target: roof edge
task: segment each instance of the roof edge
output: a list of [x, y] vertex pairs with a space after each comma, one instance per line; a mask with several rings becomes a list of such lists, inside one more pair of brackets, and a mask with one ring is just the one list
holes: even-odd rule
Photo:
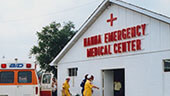
[[104, 0], [95, 10], [88, 18], [82, 25], [78, 30], [78, 31], [75, 35], [67, 44], [62, 50], [50, 64], [52, 66], [56, 66], [56, 65], [67, 52], [76, 42], [88, 28], [90, 26], [94, 23], [92, 22], [96, 22], [95, 21], [106, 8], [108, 4], [109, 6], [110, 1], [108, 0]]
[[136, 6], [132, 4], [124, 2], [125, 1], [117, 0], [104, 0], [89, 17], [82, 25], [79, 29], [77, 33], [75, 35], [67, 44], [62, 50], [55, 58], [50, 64], [50, 65], [55, 66], [56, 66], [56, 65], [68, 51], [76, 42], [88, 28], [88, 27], [92, 25], [93, 23], [108, 6], [110, 3], [118, 5], [122, 7], [127, 8], [131, 10], [135, 11], [148, 16], [153, 18], [164, 22], [170, 24], [170, 17], [165, 16], [152, 11], [146, 9], [141, 7]]
[[162, 21], [166, 23], [170, 23], [170, 17], [160, 14], [159, 14], [156, 12], [154, 12], [150, 10], [137, 6], [123, 1], [121, 0], [110, 0], [111, 3], [116, 4], [118, 5], [129, 9], [140, 13], [148, 16], [158, 20]]

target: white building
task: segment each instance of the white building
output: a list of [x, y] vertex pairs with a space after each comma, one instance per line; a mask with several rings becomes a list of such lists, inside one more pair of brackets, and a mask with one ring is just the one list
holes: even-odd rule
[[62, 96], [61, 95], [62, 84], [67, 76], [71, 77], [70, 85], [70, 89], [72, 93], [76, 93], [80, 94], [81, 92], [80, 84], [86, 73], [94, 75], [95, 79], [93, 82], [93, 84], [101, 88], [98, 90], [94, 89], [93, 96], [117, 96], [113, 94], [115, 94], [114, 81], [117, 80], [121, 83], [121, 89], [122, 95], [118, 96], [170, 96], [170, 74], [169, 70], [170, 62], [170, 18], [150, 11], [118, 0], [104, 0], [95, 11], [82, 26], [77, 33], [72, 39], [52, 62], [52, 65], [58, 66], [58, 96]]

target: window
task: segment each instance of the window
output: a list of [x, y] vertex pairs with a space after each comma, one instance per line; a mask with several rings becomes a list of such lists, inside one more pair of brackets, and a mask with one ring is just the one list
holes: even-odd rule
[[43, 79], [42, 83], [45, 84], [50, 84], [51, 78], [51, 74], [45, 74], [44, 73], [43, 77], [42, 81]]
[[68, 71], [69, 76], [77, 76], [77, 74], [78, 68], [69, 68]]
[[18, 83], [32, 83], [32, 72], [30, 71], [19, 71], [18, 74]]
[[164, 72], [170, 72], [170, 59], [167, 59], [163, 60], [164, 64]]
[[0, 72], [0, 83], [14, 83], [14, 72], [6, 71], [2, 72], [4, 71]]

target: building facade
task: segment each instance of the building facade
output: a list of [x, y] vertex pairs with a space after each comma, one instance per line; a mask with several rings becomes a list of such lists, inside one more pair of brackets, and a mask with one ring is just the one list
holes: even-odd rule
[[65, 78], [69, 76], [71, 78], [70, 85], [70, 89], [71, 93], [76, 94], [81, 94], [81, 89], [80, 84], [83, 79], [85, 74], [89, 74], [94, 75], [94, 79], [93, 84], [99, 87], [99, 90], [93, 89], [93, 96], [170, 96], [170, 91], [168, 91], [170, 87], [170, 75], [169, 71], [170, 53], [170, 19], [167, 17], [147, 10], [121, 1], [115, 0], [104, 0], [101, 4], [89, 18], [82, 26], [77, 33], [56, 58], [52, 61], [51, 65], [57, 66], [58, 70], [58, 96], [61, 96], [62, 84], [64, 82]]

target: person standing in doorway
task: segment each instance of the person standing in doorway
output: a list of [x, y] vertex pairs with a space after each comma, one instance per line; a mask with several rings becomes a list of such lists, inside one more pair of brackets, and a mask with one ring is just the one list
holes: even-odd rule
[[83, 96], [84, 87], [87, 80], [87, 78], [88, 74], [86, 74], [84, 79], [83, 80], [80, 85], [82, 87], [81, 94], [82, 92], [82, 96]]
[[71, 96], [70, 89], [69, 91], [70, 85], [69, 84], [70, 78], [66, 78], [65, 82], [63, 83], [62, 90], [62, 96]]
[[114, 82], [114, 96], [123, 96], [121, 95], [122, 93], [122, 85], [120, 81], [116, 80]]
[[94, 76], [92, 74], [91, 77], [87, 79], [86, 83], [85, 84], [84, 93], [83, 91], [83, 96], [92, 96], [92, 88], [94, 88], [98, 89], [100, 88], [96, 86], [91, 83], [94, 79]]

